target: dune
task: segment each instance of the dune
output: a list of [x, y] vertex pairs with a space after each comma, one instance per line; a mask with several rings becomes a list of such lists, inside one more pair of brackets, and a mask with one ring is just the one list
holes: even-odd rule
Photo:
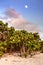
[[18, 56], [8, 55], [8, 54], [5, 56], [1, 58], [0, 59], [0, 65], [43, 65], [43, 54], [41, 53], [36, 55], [35, 55], [31, 58], [23, 58]]

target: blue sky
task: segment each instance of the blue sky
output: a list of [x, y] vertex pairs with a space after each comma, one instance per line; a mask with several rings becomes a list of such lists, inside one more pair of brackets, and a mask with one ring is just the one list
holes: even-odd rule
[[[0, 0], [0, 16], [3, 16], [3, 14], [7, 7], [8, 9], [9, 7], [14, 9], [22, 15], [26, 20], [31, 22], [32, 23], [37, 24], [42, 30], [43, 28], [43, 0]], [[28, 5], [28, 8], [27, 9], [23, 6]]]

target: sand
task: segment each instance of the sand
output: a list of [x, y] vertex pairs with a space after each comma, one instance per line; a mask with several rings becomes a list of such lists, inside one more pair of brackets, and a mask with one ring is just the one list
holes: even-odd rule
[[6, 56], [1, 58], [0, 61], [0, 65], [43, 65], [43, 54], [41, 53], [36, 55], [31, 58], [22, 58], [17, 56], [9, 55]]

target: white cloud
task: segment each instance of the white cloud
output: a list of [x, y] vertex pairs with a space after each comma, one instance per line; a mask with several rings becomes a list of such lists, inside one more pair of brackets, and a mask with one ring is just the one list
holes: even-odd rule
[[39, 32], [40, 37], [43, 41], [43, 32]]
[[5, 21], [9, 23], [9, 25], [13, 26], [14, 27], [16, 28], [14, 29], [22, 29], [33, 32], [40, 32], [41, 31], [38, 27], [38, 26], [24, 19], [24, 17], [14, 9], [10, 8], [6, 9], [6, 10], [4, 14], [6, 15], [3, 17], [2, 16], [2, 20], [4, 18]]

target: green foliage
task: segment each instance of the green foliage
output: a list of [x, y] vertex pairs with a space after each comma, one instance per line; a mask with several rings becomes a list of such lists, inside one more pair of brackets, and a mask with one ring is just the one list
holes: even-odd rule
[[41, 41], [41, 49], [40, 47], [42, 54], [43, 52], [43, 41]]
[[4, 54], [2, 53], [4, 52], [0, 51], [0, 57]]
[[25, 57], [27, 57], [27, 53], [25, 53], [27, 52], [23, 53], [23, 57], [27, 58]]
[[30, 33], [24, 30], [19, 30], [21, 31], [17, 30], [15, 31], [14, 27], [10, 27], [9, 29], [8, 24], [9, 23], [3, 23], [1, 20], [0, 23], [0, 57], [3, 53], [15, 51], [19, 51], [21, 54], [24, 53], [23, 55], [26, 57], [28, 52], [29, 54], [30, 52], [30, 54], [35, 51], [39, 51], [41, 47], [41, 51], [43, 52], [43, 43], [41, 41], [40, 37], [38, 33], [31, 33], [30, 31]]

